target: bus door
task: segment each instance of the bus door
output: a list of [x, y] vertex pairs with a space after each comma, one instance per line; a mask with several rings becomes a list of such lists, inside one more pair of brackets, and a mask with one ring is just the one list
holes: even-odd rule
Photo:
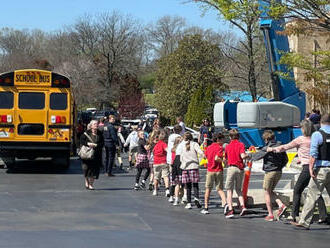
[[71, 103], [70, 105], [71, 100], [70, 93], [69, 89], [63, 89], [54, 89], [49, 92], [49, 102], [48, 125], [48, 133], [49, 141], [66, 142], [71, 142], [72, 131], [71, 118], [72, 118], [71, 111]]
[[15, 108], [15, 118], [14, 116], [16, 126], [15, 131], [15, 139], [19, 141], [47, 141], [47, 126], [45, 126], [48, 121], [48, 91], [43, 89], [44, 90], [29, 90], [17, 89], [17, 108]]

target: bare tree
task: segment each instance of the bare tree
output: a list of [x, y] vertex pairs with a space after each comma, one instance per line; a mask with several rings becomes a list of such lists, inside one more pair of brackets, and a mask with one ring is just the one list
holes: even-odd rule
[[177, 47], [179, 42], [184, 35], [184, 31], [186, 27], [186, 22], [184, 18], [176, 16], [164, 16], [157, 21], [156, 24], [151, 24], [146, 28], [149, 39], [150, 48], [154, 50], [157, 58], [161, 57], [166, 56], [173, 52]]
[[14, 70], [24, 68], [37, 68], [46, 69], [45, 66], [49, 66], [49, 62], [40, 63], [44, 58], [44, 45], [46, 41], [46, 36], [44, 32], [39, 30], [16, 30], [7, 28], [3, 28], [0, 32], [0, 47], [2, 58], [2, 63], [1, 67], [2, 71]]
[[100, 88], [97, 96], [98, 102], [102, 105], [107, 105], [118, 98], [118, 88], [122, 76], [128, 74], [136, 74], [139, 70], [143, 57], [142, 51], [144, 47], [144, 37], [142, 29], [138, 22], [129, 16], [125, 17], [116, 12], [104, 13], [94, 17], [86, 16], [78, 21], [72, 28], [72, 35], [78, 54], [83, 56], [87, 60], [93, 63], [98, 75], [93, 82], [95, 88]]

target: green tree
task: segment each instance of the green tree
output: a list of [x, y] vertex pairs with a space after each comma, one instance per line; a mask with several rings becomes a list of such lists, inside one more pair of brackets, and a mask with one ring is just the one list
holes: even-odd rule
[[321, 31], [330, 31], [330, 4], [329, 0], [299, 0], [301, 1], [293, 0], [280, 1], [268, 0], [263, 0], [270, 5], [270, 15], [276, 18], [286, 18], [291, 20], [294, 19], [298, 24], [290, 26], [291, 31], [298, 33], [303, 33], [311, 29]]
[[254, 102], [257, 98], [257, 88], [256, 63], [256, 54], [255, 44], [254, 40], [259, 33], [258, 19], [260, 15], [259, 6], [259, 0], [190, 0], [193, 2], [199, 3], [205, 9], [212, 8], [217, 10], [220, 16], [237, 28], [243, 33], [244, 37], [244, 41], [241, 41], [242, 48], [236, 48], [240, 49], [242, 54], [244, 54], [247, 59], [247, 73], [246, 80]]
[[213, 86], [209, 84], [205, 90], [201, 88], [197, 89], [193, 94], [191, 98], [191, 100], [189, 104], [187, 113], [185, 117], [185, 121], [186, 125], [193, 127], [195, 126], [199, 126], [202, 122], [202, 120], [206, 118], [211, 119], [213, 119], [214, 96]]
[[219, 47], [205, 40], [199, 35], [188, 35], [181, 40], [178, 47], [174, 52], [158, 61], [158, 68], [156, 72], [155, 91], [155, 107], [166, 117], [174, 120], [176, 116], [185, 116], [191, 97], [196, 89], [200, 88], [205, 89], [210, 85], [213, 85], [215, 90], [224, 91], [229, 88], [222, 81], [222, 54]]

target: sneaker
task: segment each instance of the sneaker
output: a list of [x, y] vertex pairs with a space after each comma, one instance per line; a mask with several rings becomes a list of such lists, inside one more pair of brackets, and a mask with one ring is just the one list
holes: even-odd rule
[[286, 211], [287, 207], [283, 204], [278, 210], [278, 218], [282, 217], [281, 216], [281, 214], [282, 216], [285, 211]]
[[156, 190], [153, 191], [153, 196], [157, 196], [158, 194]]
[[225, 218], [227, 219], [235, 217], [234, 216], [234, 211], [232, 210], [231, 210], [227, 211], [227, 213], [225, 214]]
[[224, 213], [225, 215], [228, 211], [228, 206], [229, 208], [228, 204], [225, 204], [224, 207]]
[[170, 196], [168, 201], [171, 203], [175, 202], [174, 201], [174, 200], [173, 196]]
[[192, 209], [191, 203], [187, 203], [185, 207], [185, 209]]
[[139, 190], [139, 184], [137, 182], [134, 187], [135, 190]]
[[318, 222], [318, 224], [323, 225], [329, 225], [328, 221], [327, 220], [327, 219], [322, 220], [324, 219], [319, 219]]
[[149, 184], [149, 191], [152, 191], [153, 189], [153, 184]]
[[173, 206], [178, 206], [180, 202], [180, 200], [176, 198], [174, 201]]
[[208, 210], [204, 208], [204, 209], [201, 210], [201, 213], [204, 214], [209, 214], [209, 211]]
[[243, 207], [240, 213], [240, 216], [244, 216], [246, 214], [247, 210], [245, 207]]
[[194, 202], [197, 207], [197, 208], [201, 208], [202, 207], [198, 198], [196, 198], [195, 197]]
[[291, 222], [289, 223], [295, 227], [295, 229], [302, 230], [309, 230], [309, 226], [306, 226], [302, 224], [295, 222]]
[[274, 216], [271, 216], [267, 215], [264, 219], [265, 221], [269, 221], [270, 222], [274, 221]]
[[291, 215], [289, 215], [286, 220], [290, 222], [296, 222], [296, 218]]
[[165, 193], [166, 197], [170, 197], [170, 193], [169, 189], [166, 189]]
[[141, 185], [141, 188], [145, 189], [145, 181], [142, 181], [140, 187]]

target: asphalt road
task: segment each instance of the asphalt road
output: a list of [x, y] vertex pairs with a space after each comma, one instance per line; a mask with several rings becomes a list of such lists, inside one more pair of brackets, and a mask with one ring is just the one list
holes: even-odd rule
[[[110, 178], [102, 174], [95, 185], [96, 191], [89, 191], [85, 189], [79, 160], [72, 159], [70, 169], [64, 172], [53, 168], [48, 160], [34, 161], [19, 161], [17, 169], [9, 173], [4, 169], [0, 170], [0, 195], [1, 199], [0, 220], [0, 247], [10, 248], [27, 247], [39, 248], [76, 247], [82, 248], [123, 247], [228, 247], [300, 247], [329, 247], [330, 239], [330, 227], [313, 224], [310, 231], [296, 230], [281, 221], [271, 223], [263, 221], [266, 211], [261, 209], [253, 209], [255, 213], [229, 220], [225, 220], [222, 210], [218, 208], [219, 201], [213, 192], [211, 201], [210, 214], [206, 216], [199, 213], [199, 209], [186, 210], [182, 206], [172, 207], [162, 193], [156, 197], [151, 195], [150, 191], [136, 191], [132, 189], [134, 181], [134, 172], [125, 173], [117, 170], [116, 177]], [[261, 183], [262, 175], [255, 175], [256, 187]]]

